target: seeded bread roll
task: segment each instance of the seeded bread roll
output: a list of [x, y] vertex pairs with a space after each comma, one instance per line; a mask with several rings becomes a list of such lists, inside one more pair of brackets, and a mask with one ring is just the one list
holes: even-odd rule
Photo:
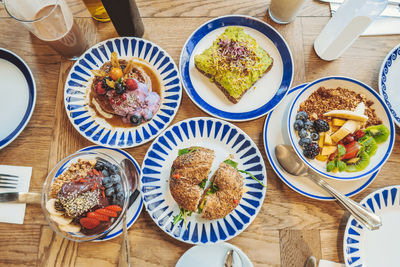
[[192, 152], [190, 152], [177, 157], [173, 163], [172, 168], [170, 182], [170, 191], [172, 196], [180, 207], [188, 211], [196, 212], [200, 200], [204, 190], [198, 185], [205, 179], [207, 179], [215, 156], [215, 154], [213, 150], [200, 147], [191, 147], [187, 149]]
[[224, 162], [222, 162], [217, 170], [211, 179], [211, 182], [219, 189], [214, 193], [207, 195], [207, 191], [206, 189], [204, 199], [205, 203], [201, 214], [204, 219], [212, 220], [222, 218], [227, 215], [236, 208], [246, 190], [244, 186], [244, 180], [240, 173], [234, 168], [230, 165]]

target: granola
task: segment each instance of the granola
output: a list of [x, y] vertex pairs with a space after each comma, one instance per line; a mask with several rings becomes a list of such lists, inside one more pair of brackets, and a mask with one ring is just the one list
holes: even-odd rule
[[312, 120], [321, 119], [330, 121], [328, 120], [330, 119], [322, 115], [331, 110], [337, 109], [346, 110], [354, 110], [360, 102], [364, 102], [365, 106], [365, 113], [368, 117], [365, 127], [381, 124], [382, 120], [377, 116], [375, 110], [371, 106], [375, 103], [372, 101], [367, 99], [365, 95], [343, 88], [339, 87], [335, 89], [328, 89], [321, 87], [311, 94], [308, 99], [301, 103], [300, 106], [299, 111], [304, 111], [311, 115], [310, 116]]

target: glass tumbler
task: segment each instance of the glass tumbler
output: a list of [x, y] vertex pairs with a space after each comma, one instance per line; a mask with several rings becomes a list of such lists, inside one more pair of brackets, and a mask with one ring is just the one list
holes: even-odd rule
[[11, 17], [20, 22], [32, 33], [45, 42], [61, 55], [70, 59], [77, 59], [87, 48], [87, 43], [81, 30], [74, 19], [71, 11], [64, 0], [0, 0], [0, 3], [3, 4], [6, 10]]
[[271, 4], [269, 8], [269, 14], [272, 20], [277, 23], [281, 24], [285, 24], [289, 23], [294, 20], [298, 12], [305, 0], [271, 0]]

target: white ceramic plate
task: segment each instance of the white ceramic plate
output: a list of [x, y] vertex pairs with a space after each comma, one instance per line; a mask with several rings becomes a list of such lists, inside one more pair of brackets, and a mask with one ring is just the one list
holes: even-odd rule
[[[151, 42], [140, 38], [130, 37], [122, 37], [106, 40], [95, 45], [87, 50], [75, 63], [71, 69], [67, 78], [64, 89], [64, 103], [67, 114], [71, 123], [80, 134], [91, 142], [107, 147], [124, 148], [139, 146], [153, 139], [165, 129], [173, 119], [179, 107], [182, 94], [182, 90], [177, 68], [173, 60], [166, 51], [157, 45]], [[159, 76], [163, 89], [161, 89], [161, 101], [160, 108], [150, 121], [143, 123], [138, 126], [123, 128], [113, 126], [103, 119], [96, 115], [95, 111], [89, 106], [89, 99], [88, 93], [94, 77], [90, 70], [98, 69], [105, 63], [110, 61], [111, 53], [116, 51], [119, 59], [139, 58], [143, 60], [155, 70]]]
[[234, 250], [233, 259], [234, 263], [232, 267], [254, 267], [250, 260], [244, 252], [235, 246], [225, 242], [222, 242], [218, 244], [208, 245], [200, 245], [194, 246], [186, 251], [181, 257], [178, 261], [175, 267], [206, 267], [219, 267], [224, 266], [225, 262], [224, 262], [226, 254], [231, 250]]
[[[278, 144], [284, 144], [291, 145], [286, 128], [286, 124], [282, 119], [288, 117], [288, 107], [298, 92], [307, 85], [303, 84], [291, 89], [288, 94], [279, 106], [268, 114], [265, 121], [263, 138], [265, 150], [270, 163], [277, 175], [284, 183], [297, 192], [308, 197], [319, 200], [336, 200], [331, 195], [327, 193], [307, 178], [300, 178], [292, 175], [283, 170], [276, 158], [275, 153], [275, 146]], [[340, 192], [349, 197], [357, 194], [369, 186], [378, 174], [379, 170], [372, 174], [363, 178], [355, 180], [343, 181], [326, 178], [321, 178], [323, 179]]]
[[[293, 77], [293, 61], [289, 46], [283, 38], [274, 28], [263, 21], [249, 16], [232, 15], [215, 18], [209, 21], [197, 28], [187, 41], [183, 47], [180, 59], [180, 70], [182, 79], [186, 92], [194, 103], [203, 110], [213, 116], [227, 120], [234, 121], [242, 121], [251, 120], [264, 115], [278, 105], [285, 95], [290, 87]], [[274, 60], [272, 68], [251, 88], [244, 95], [240, 101], [236, 104], [231, 103], [219, 88], [206, 77], [197, 70], [194, 64], [194, 56], [201, 53], [206, 49], [212, 45], [219, 35], [223, 33], [228, 26], [239, 26], [243, 28], [246, 33], [253, 37], [262, 48], [269, 53]]]
[[[99, 146], [89, 146], [78, 151], [92, 151], [101, 152], [106, 154], [112, 157], [119, 162], [121, 162], [125, 159], [130, 160], [134, 164], [140, 175], [141, 171], [140, 167], [136, 161], [131, 155], [124, 151], [119, 149], [110, 148]], [[127, 230], [132, 226], [139, 216], [143, 206], [143, 200], [140, 194], [137, 199], [133, 203], [131, 207], [127, 211]], [[109, 240], [114, 238], [118, 236], [122, 233], [122, 220], [114, 229], [107, 234], [107, 236], [102, 239], [94, 240], [94, 242], [99, 242]]]
[[346, 226], [343, 243], [344, 257], [346, 266], [351, 267], [383, 267], [400, 266], [399, 242], [400, 238], [400, 185], [384, 187], [368, 195], [360, 203], [382, 218], [382, 226], [377, 230], [371, 231], [361, 225], [351, 215]]
[[379, 81], [379, 89], [380, 93], [388, 107], [393, 117], [396, 124], [400, 127], [400, 96], [399, 92], [400, 76], [400, 43], [390, 51], [386, 57], [382, 65], [380, 70]]
[[[291, 104], [289, 108], [287, 123], [287, 128], [290, 140], [294, 149], [301, 159], [313, 170], [323, 176], [334, 179], [343, 180], [349, 180], [358, 179], [370, 175], [380, 169], [389, 157], [393, 148], [395, 135], [395, 130], [393, 121], [390, 114], [390, 111], [375, 90], [361, 82], [351, 78], [343, 77], [325, 77], [312, 82], [301, 89]], [[310, 160], [304, 157], [303, 150], [298, 143], [299, 139], [296, 132], [293, 127], [295, 121], [295, 117], [301, 103], [307, 99], [310, 95], [320, 87], [331, 88], [335, 88], [340, 87], [348, 89], [358, 93], [364, 94], [368, 100], [372, 100], [374, 103], [371, 107], [375, 109], [377, 116], [381, 119], [383, 123], [390, 131], [390, 135], [388, 139], [385, 143], [379, 144], [376, 154], [370, 158], [370, 163], [364, 171], [354, 172], [339, 172], [335, 173], [326, 171], [326, 163], [316, 160]]]
[[169, 186], [170, 172], [173, 161], [177, 158], [179, 149], [195, 146], [200, 146], [215, 150], [215, 158], [211, 169], [211, 173], [215, 172], [220, 164], [231, 155], [238, 164], [238, 168], [250, 172], [265, 185], [267, 185], [266, 170], [262, 156], [256, 145], [246, 133], [236, 126], [223, 120], [207, 117], [200, 117], [183, 120], [171, 126], [156, 139], [149, 148], [145, 156], [142, 166], [142, 174], [140, 184], [140, 188], [144, 199], [144, 203], [147, 211], [156, 224], [165, 232], [177, 240], [192, 244], [209, 244], [228, 240], [236, 236], [246, 229], [256, 217], [262, 206], [266, 193], [266, 188], [248, 176], [243, 175], [245, 186], [250, 190], [244, 194], [237, 207], [229, 214], [222, 219], [212, 220], [205, 220], [197, 213], [193, 213], [187, 220], [187, 228], [183, 221], [173, 224], [173, 217], [180, 213], [180, 208], [170, 193]]
[[29, 121], [34, 110], [36, 99], [36, 87], [34, 78], [27, 64], [18, 56], [14, 53], [6, 49], [0, 48], [0, 79], [2, 83], [0, 87], [0, 93], [3, 97], [0, 98], [0, 149], [6, 146], [14, 140], [23, 130]]

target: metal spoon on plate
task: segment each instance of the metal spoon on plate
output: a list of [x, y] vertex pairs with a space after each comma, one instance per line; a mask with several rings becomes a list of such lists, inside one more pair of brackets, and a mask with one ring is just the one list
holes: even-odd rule
[[128, 210], [139, 195], [140, 194], [137, 188], [139, 180], [139, 175], [137, 170], [134, 164], [128, 159], [124, 159], [121, 163], [123, 170], [124, 170], [130, 186], [130, 195], [127, 209], [125, 212], [123, 219], [123, 234], [121, 246], [118, 267], [130, 267], [130, 256], [129, 239], [127, 227], [127, 221], [126, 214]]
[[379, 228], [382, 224], [381, 218], [375, 214], [369, 211], [364, 207], [358, 203], [347, 197], [329, 185], [326, 181], [322, 179], [315, 173], [308, 168], [301, 160], [297, 155], [292, 147], [288, 145], [277, 145], [275, 148], [275, 154], [278, 161], [285, 171], [293, 175], [302, 177], [306, 177], [312, 181], [321, 188], [330, 194], [338, 200], [347, 211], [349, 211], [352, 216], [356, 218], [356, 220], [366, 227], [371, 230], [375, 230]]

